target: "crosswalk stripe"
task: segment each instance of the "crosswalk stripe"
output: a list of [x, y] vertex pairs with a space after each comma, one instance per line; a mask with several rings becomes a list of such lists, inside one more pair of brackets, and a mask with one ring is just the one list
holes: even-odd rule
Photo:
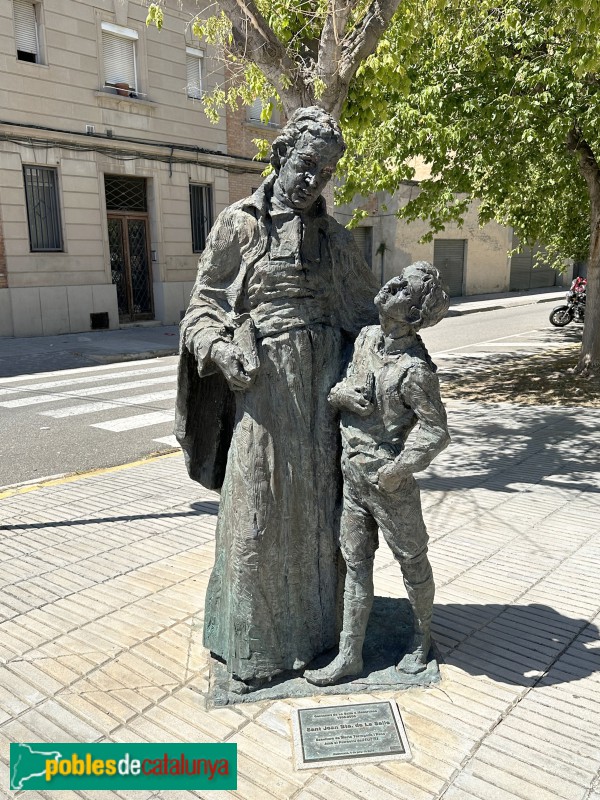
[[26, 392], [57, 388], [71, 385], [111, 380], [152, 373], [171, 371], [175, 374], [176, 368], [174, 364], [142, 369], [128, 370], [118, 373], [109, 375], [104, 373], [97, 375], [45, 382], [29, 384], [21, 387], [0, 388], [0, 395], [14, 395], [15, 393], [27, 391]]
[[171, 446], [177, 448], [181, 447], [174, 434], [169, 436], [155, 439], [152, 440], [155, 442]]
[[164, 375], [155, 378], [97, 387], [89, 387], [85, 389], [74, 390], [67, 393], [49, 394], [36, 395], [0, 402], [0, 407], [9, 408], [17, 408], [44, 403], [54, 402], [67, 400], [71, 398], [83, 397], [109, 393], [146, 386], [161, 384], [166, 384], [176, 380], [176, 375]]
[[169, 412], [153, 412], [146, 414], [136, 415], [100, 423], [95, 423], [90, 426], [114, 432], [122, 432], [174, 420], [174, 409]]
[[42, 415], [54, 418], [62, 418], [86, 414], [113, 409], [118, 410], [120, 406], [142, 404], [175, 398], [177, 393], [176, 389], [151, 393], [140, 395], [134, 395], [124, 398], [120, 397], [111, 401], [95, 403], [91, 402], [59, 409], [39, 412]]
[[151, 363], [148, 359], [139, 359], [141, 360], [129, 361], [120, 363], [115, 363], [82, 367], [71, 369], [63, 369], [34, 374], [26, 375], [22, 374], [14, 376], [0, 378], [0, 386], [18, 382], [29, 379], [39, 380], [67, 374], [70, 376], [77, 374], [84, 374], [90, 372], [95, 373], [105, 371], [114, 371], [123, 368], [129, 368]]

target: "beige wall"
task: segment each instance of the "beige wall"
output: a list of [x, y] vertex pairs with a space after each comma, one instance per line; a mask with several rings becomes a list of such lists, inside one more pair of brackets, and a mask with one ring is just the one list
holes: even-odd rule
[[[477, 207], [476, 203], [469, 208], [461, 227], [455, 224], [447, 224], [445, 230], [433, 237], [443, 239], [460, 239], [466, 241], [464, 280], [464, 295], [508, 291], [510, 278], [510, 261], [508, 253], [512, 246], [512, 233], [510, 229], [493, 222], [481, 227], [478, 222]], [[395, 239], [396, 263], [402, 268], [418, 258], [433, 261], [434, 243], [419, 244], [419, 239], [429, 231], [427, 222], [417, 221], [409, 224], [398, 221]], [[397, 202], [404, 205], [412, 193], [418, 192], [418, 187], [404, 186], [396, 195]]]
[[[145, 6], [124, 0], [93, 2], [85, 0], [45, 0], [39, 5], [43, 36], [42, 65], [17, 60], [14, 39], [12, 1], [0, 0], [0, 68], [3, 72], [0, 105], [0, 213], [2, 228], [0, 256], [0, 335], [33, 335], [90, 330], [90, 313], [108, 310], [111, 328], [118, 325], [116, 291], [111, 281], [104, 190], [104, 174], [116, 174], [147, 179], [155, 318], [167, 323], [177, 323], [187, 303], [196, 272], [198, 256], [192, 250], [189, 191], [190, 181], [212, 186], [214, 216], [229, 203], [229, 170], [240, 166], [228, 158], [224, 119], [215, 127], [206, 117], [199, 102], [186, 97], [186, 45], [200, 46], [186, 35], [186, 27], [197, 7], [194, 1], [168, 7], [162, 32], [145, 25]], [[57, 168], [64, 253], [30, 253], [22, 166], [27, 164]], [[104, 90], [101, 35], [102, 20], [137, 30], [139, 37], [136, 51], [140, 98], [122, 97]], [[205, 88], [211, 89], [223, 79], [222, 67], [205, 47]], [[86, 125], [94, 125], [96, 136], [85, 136]], [[65, 131], [37, 130], [36, 125]]]
[[[207, 120], [200, 102], [188, 98], [186, 92], [186, 45], [200, 46], [186, 34], [186, 26], [199, 7], [187, 0], [180, 9], [178, 3], [169, 4], [162, 31], [145, 25], [146, 9], [144, 4], [130, 0], [105, 0], [101, 2], [86, 0], [44, 0], [40, 3], [41, 11], [45, 64], [33, 64], [17, 60], [14, 40], [13, 7], [11, 0], [0, 0], [0, 69], [3, 75], [0, 103], [2, 119], [29, 124], [34, 116], [36, 124], [85, 132], [85, 124], [94, 124], [98, 133], [105, 134], [107, 127], [116, 135], [152, 138], [221, 150], [225, 148], [225, 120], [215, 126]], [[104, 92], [101, 24], [104, 20], [138, 31], [137, 60], [140, 94], [137, 100]], [[206, 86], [209, 90], [223, 82], [223, 72], [210, 47], [199, 47], [207, 53]]]
[[[423, 221], [407, 223], [397, 218], [394, 212], [419, 190], [417, 185], [406, 184], [392, 197], [381, 193], [365, 203], [370, 215], [360, 224], [373, 227], [373, 270], [383, 282], [400, 273], [403, 268], [419, 259], [433, 261], [434, 242], [419, 244], [420, 239], [429, 231], [429, 225]], [[511, 230], [494, 222], [480, 228], [477, 218], [477, 208], [474, 204], [468, 212], [462, 227], [452, 224], [447, 225], [445, 230], [434, 238], [467, 240], [463, 290], [466, 295], [509, 290], [510, 264], [508, 252], [511, 247]], [[336, 217], [345, 225], [351, 216], [351, 206], [336, 207]], [[383, 261], [380, 253], [384, 250]]]

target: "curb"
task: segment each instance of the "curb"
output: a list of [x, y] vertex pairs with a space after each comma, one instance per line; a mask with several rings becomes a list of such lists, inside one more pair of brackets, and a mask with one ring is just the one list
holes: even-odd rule
[[445, 317], [460, 316], [482, 312], [500, 310], [508, 308], [537, 304], [555, 302], [561, 302], [557, 297], [543, 297], [538, 299], [527, 302], [519, 303], [510, 303], [461, 309], [460, 306], [452, 308], [451, 306]]
[[462, 310], [458, 308], [451, 309], [447, 312], [446, 317], [461, 316], [477, 313], [488, 311], [500, 310], [511, 306], [505, 306], [499, 305], [497, 306], [488, 306], [481, 308], [474, 308], [466, 309]]
[[75, 352], [71, 351], [73, 355], [87, 358], [99, 364], [104, 364], [119, 363], [137, 360], [146, 360], [161, 357], [176, 356], [179, 352], [179, 348], [173, 348], [166, 350], [147, 351], [135, 353], [94, 354], [79, 352]]
[[164, 452], [151, 454], [135, 461], [108, 467], [102, 467], [82, 472], [66, 473], [32, 480], [0, 488], [0, 500], [52, 486], [60, 485], [93, 476], [116, 472], [178, 455], [181, 453], [180, 449], [174, 449]]

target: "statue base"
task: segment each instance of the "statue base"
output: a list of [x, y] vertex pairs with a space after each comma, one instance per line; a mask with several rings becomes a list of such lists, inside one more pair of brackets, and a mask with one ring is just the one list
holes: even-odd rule
[[[217, 707], [246, 702], [254, 702], [287, 698], [346, 694], [351, 693], [383, 691], [394, 691], [437, 684], [441, 681], [435, 644], [431, 649], [426, 669], [416, 674], [407, 674], [397, 671], [395, 667], [402, 657], [412, 637], [413, 625], [413, 614], [408, 600], [376, 596], [370, 617], [363, 652], [364, 669], [360, 675], [344, 678], [332, 686], [319, 687], [311, 684], [302, 677], [302, 673], [289, 671], [275, 676], [261, 687], [242, 694], [234, 690], [239, 687], [239, 682], [232, 682], [225, 664], [211, 658], [209, 686], [206, 702], [207, 708]], [[317, 669], [329, 663], [337, 653], [336, 649], [320, 655], [310, 664], [310, 668]]]

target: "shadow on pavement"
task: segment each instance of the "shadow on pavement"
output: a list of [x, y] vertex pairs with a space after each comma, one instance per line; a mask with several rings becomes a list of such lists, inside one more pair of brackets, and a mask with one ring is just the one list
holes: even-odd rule
[[508, 416], [506, 406], [476, 404], [462, 410], [452, 409], [449, 415], [452, 443], [426, 474], [417, 477], [423, 491], [453, 491], [475, 487], [504, 492], [521, 492], [527, 488], [527, 484], [598, 493], [598, 429], [593, 417], [594, 409], [587, 409], [531, 406], [517, 406]]
[[470, 674], [486, 676], [494, 681], [530, 687], [543, 679], [545, 685], [569, 683], [589, 676], [598, 671], [598, 651], [600, 632], [597, 626], [584, 619], [564, 616], [550, 606], [534, 603], [529, 605], [475, 604], [436, 604], [434, 612], [434, 639], [436, 634], [447, 644], [441, 647], [444, 662]]
[[127, 523], [132, 521], [166, 519], [182, 517], [207, 516], [215, 516], [218, 511], [218, 503], [213, 501], [205, 501], [190, 504], [191, 511], [152, 513], [102, 517], [95, 517], [27, 523], [18, 523], [0, 526], [0, 531], [7, 531], [66, 527], [90, 524], [121, 522]]

